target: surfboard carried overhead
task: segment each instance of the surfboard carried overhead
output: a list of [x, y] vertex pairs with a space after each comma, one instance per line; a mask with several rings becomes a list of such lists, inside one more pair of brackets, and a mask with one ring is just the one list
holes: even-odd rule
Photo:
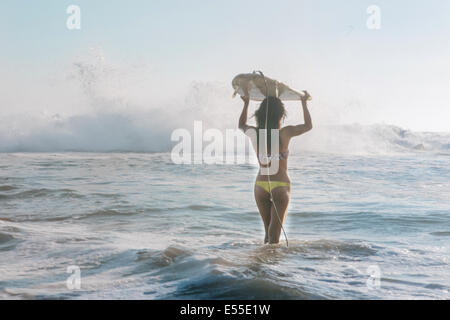
[[[233, 98], [238, 94], [241, 96], [249, 96], [250, 100], [261, 101], [266, 98], [266, 91], [268, 92], [268, 96], [274, 96], [285, 101], [291, 101], [300, 100], [304, 94], [292, 89], [283, 83], [267, 77], [263, 77], [260, 73], [254, 72], [253, 73], [241, 74], [237, 75], [232, 81], [232, 85], [234, 89]], [[264, 79], [265, 78], [267, 85], [267, 91]], [[311, 101], [311, 98], [307, 99]]]

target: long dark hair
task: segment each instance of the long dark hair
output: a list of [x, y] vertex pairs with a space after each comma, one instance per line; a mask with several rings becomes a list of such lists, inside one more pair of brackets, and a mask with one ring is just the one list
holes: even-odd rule
[[[286, 116], [286, 111], [284, 105], [280, 99], [276, 97], [270, 96], [263, 100], [258, 109], [256, 110], [254, 115], [256, 119], [257, 129], [257, 143], [258, 149], [257, 153], [259, 158], [259, 129], [267, 129], [267, 135], [268, 152], [270, 153], [271, 147], [271, 129], [280, 129], [280, 120], [284, 120]], [[266, 127], [266, 112], [267, 114], [267, 128]], [[268, 113], [266, 111], [268, 105]]]

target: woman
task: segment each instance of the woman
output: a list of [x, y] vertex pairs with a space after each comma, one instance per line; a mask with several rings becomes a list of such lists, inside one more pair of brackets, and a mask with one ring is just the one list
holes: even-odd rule
[[[244, 102], [244, 107], [239, 120], [239, 127], [247, 135], [252, 135], [257, 137], [258, 141], [261, 133], [259, 129], [265, 129], [267, 124], [267, 131], [262, 131], [262, 138], [264, 138], [264, 132], [266, 132], [268, 156], [270, 160], [269, 166], [273, 165], [272, 161], [278, 161], [278, 170], [274, 173], [268, 176], [267, 169], [264, 174], [261, 169], [265, 167], [261, 160], [261, 156], [258, 148], [259, 142], [256, 143], [256, 150], [260, 167], [256, 181], [254, 191], [255, 199], [265, 227], [265, 234], [264, 243], [274, 244], [279, 242], [282, 226], [287, 214], [287, 210], [290, 199], [290, 193], [291, 189], [290, 180], [287, 169], [287, 160], [289, 153], [288, 146], [292, 137], [300, 135], [312, 129], [312, 123], [310, 114], [307, 107], [307, 100], [311, 97], [306, 90], [305, 94], [302, 98], [302, 103], [304, 119], [304, 124], [281, 127], [283, 121], [286, 115], [285, 109], [281, 100], [275, 97], [269, 97], [264, 100], [254, 115], [256, 119], [257, 127], [247, 125], [247, 118], [249, 102], [249, 97], [241, 97]], [[270, 149], [278, 149], [271, 146], [271, 129], [278, 129], [279, 137], [279, 154], [275, 156], [270, 154]], [[268, 104], [268, 112], [266, 109]]]

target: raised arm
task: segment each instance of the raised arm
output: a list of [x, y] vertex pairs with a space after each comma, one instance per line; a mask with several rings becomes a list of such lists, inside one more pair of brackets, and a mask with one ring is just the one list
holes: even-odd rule
[[245, 132], [250, 126], [247, 125], [248, 110], [249, 102], [249, 97], [241, 97], [241, 98], [244, 102], [244, 106], [241, 114], [239, 120], [239, 126], [238, 124], [239, 129], [240, 129]]
[[310, 97], [309, 93], [306, 91], [304, 91], [305, 94], [302, 98], [302, 104], [304, 119], [304, 124], [301, 124], [293, 126], [286, 126], [284, 129], [290, 137], [297, 136], [309, 131], [312, 129], [312, 122], [310, 114], [307, 105], [307, 101]]

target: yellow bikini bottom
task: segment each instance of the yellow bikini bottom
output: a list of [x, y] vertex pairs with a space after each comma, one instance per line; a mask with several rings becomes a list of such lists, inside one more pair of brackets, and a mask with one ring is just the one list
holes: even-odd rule
[[270, 181], [270, 186], [268, 181], [256, 181], [256, 185], [261, 187], [265, 189], [269, 194], [271, 189], [272, 190], [273, 190], [278, 187], [289, 187], [292, 185], [288, 182], [278, 181]]

